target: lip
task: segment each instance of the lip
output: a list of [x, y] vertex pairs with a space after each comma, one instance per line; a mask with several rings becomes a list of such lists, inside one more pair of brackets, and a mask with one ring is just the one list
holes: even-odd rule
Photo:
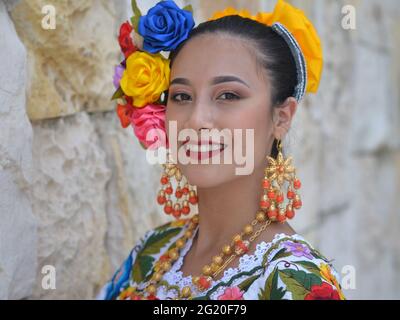
[[[192, 142], [191, 145], [195, 145], [197, 144], [198, 146], [205, 145], [218, 144], [223, 145], [223, 143], [215, 141], [212, 141], [211, 139], [209, 140], [200, 140], [196, 142], [197, 141]], [[182, 142], [182, 146], [183, 146], [189, 142], [191, 140], [188, 138], [186, 138], [186, 140]]]
[[[189, 142], [188, 138], [182, 144], [186, 150], [185, 149], [186, 156], [194, 160], [198, 160], [199, 161], [211, 158], [223, 152], [226, 147], [226, 145], [219, 142], [214, 142], [211, 140], [202, 140], [197, 143]], [[205, 149], [206, 146], [209, 149], [206, 151], [202, 151], [201, 148]]]

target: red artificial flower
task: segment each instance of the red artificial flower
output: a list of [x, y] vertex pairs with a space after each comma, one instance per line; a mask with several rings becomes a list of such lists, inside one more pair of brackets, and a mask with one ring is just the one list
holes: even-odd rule
[[147, 298], [147, 300], [159, 300], [159, 298], [157, 298], [154, 294], [150, 294]]
[[123, 128], [127, 128], [131, 123], [132, 120], [131, 120], [134, 109], [128, 98], [128, 103], [124, 105], [122, 105], [118, 104], [116, 110], [121, 123], [121, 125]]
[[137, 50], [137, 49], [134, 44], [131, 35], [133, 29], [129, 22], [127, 21], [121, 25], [118, 40], [122, 51], [126, 59], [129, 55], [130, 55]]
[[307, 300], [340, 300], [339, 294], [338, 293], [331, 285], [325, 282], [324, 282], [320, 285], [315, 285], [311, 286], [311, 292], [306, 295], [304, 299]]

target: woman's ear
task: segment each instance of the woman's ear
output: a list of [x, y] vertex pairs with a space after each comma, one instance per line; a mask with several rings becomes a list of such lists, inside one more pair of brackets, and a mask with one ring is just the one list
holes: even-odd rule
[[283, 140], [286, 134], [290, 130], [292, 120], [297, 109], [298, 104], [297, 100], [293, 97], [288, 97], [282, 104], [278, 106], [273, 109], [274, 136], [278, 139]]

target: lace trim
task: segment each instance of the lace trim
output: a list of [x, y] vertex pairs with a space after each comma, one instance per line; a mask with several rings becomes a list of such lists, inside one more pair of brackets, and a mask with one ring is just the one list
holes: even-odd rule
[[[245, 254], [239, 258], [239, 263], [238, 267], [231, 267], [225, 270], [224, 271], [223, 277], [217, 280], [212, 280], [211, 287], [212, 288], [220, 282], [227, 282], [233, 276], [241, 272], [248, 271], [258, 265], [261, 265], [264, 255], [271, 246], [283, 238], [288, 238], [305, 241], [305, 239], [299, 234], [288, 235], [284, 233], [277, 233], [269, 243], [263, 241], [257, 244], [254, 253], [250, 255], [249, 254]], [[193, 240], [197, 233], [200, 226], [197, 226], [193, 233], [192, 237], [187, 241], [185, 246], [182, 250], [179, 258], [175, 262], [169, 271], [164, 274], [163, 279], [169, 283], [177, 286], [181, 289], [186, 286], [190, 287], [192, 291], [196, 296], [202, 293], [192, 284], [192, 276], [183, 276], [183, 272], [180, 270], [182, 266], [184, 258], [192, 246]], [[223, 293], [225, 287], [222, 286], [214, 292], [210, 297], [218, 296]], [[163, 290], [165, 295], [171, 296], [166, 290]], [[240, 281], [240, 277], [234, 281]]]

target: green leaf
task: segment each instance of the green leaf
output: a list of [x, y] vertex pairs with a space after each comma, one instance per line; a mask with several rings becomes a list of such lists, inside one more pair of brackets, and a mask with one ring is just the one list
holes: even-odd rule
[[124, 96], [124, 93], [122, 89], [121, 88], [120, 86], [115, 92], [112, 97], [111, 100], [111, 101], [116, 99], [121, 98]]
[[248, 278], [239, 284], [238, 287], [243, 291], [247, 291], [248, 289], [257, 278], [259, 278], [259, 275], [255, 275]]
[[296, 261], [296, 264], [298, 264], [302, 266], [309, 271], [319, 277], [321, 277], [321, 275], [320, 271], [321, 271], [317, 265], [309, 261]]
[[171, 224], [172, 222], [170, 221], [168, 222], [167, 222], [159, 226], [158, 226], [153, 230], [157, 231], [161, 231], [166, 229], [171, 228]]
[[274, 272], [276, 273], [273, 275], [270, 292], [270, 300], [282, 300], [283, 296], [285, 295], [286, 291], [284, 288], [280, 287], [278, 289], [278, 272]]
[[138, 33], [138, 31], [139, 21], [141, 17], [139, 16], [135, 16], [131, 17], [131, 22], [132, 26], [136, 33]]
[[193, 13], [193, 8], [191, 4], [188, 5], [184, 7], [183, 6], [183, 10], [189, 11]]
[[261, 289], [261, 290], [259, 294], [259, 299], [264, 300], [282, 300], [282, 299], [286, 292], [282, 287], [278, 288], [278, 275], [277, 268], [275, 268], [271, 274], [268, 277], [267, 281], [266, 281], [264, 289]]
[[193, 300], [208, 300], [210, 299], [206, 296], [208, 295], [204, 296], [200, 296], [190, 299]]
[[291, 292], [294, 300], [304, 300], [304, 298], [310, 291], [312, 285], [319, 285], [322, 283], [321, 279], [314, 274], [307, 274], [307, 272], [290, 269], [279, 270], [279, 275], [282, 280], [285, 284], [287, 288], [287, 290]]
[[181, 231], [181, 228], [174, 228], [156, 232], [155, 232], [150, 236], [146, 242], [144, 247], [140, 254], [143, 255], [150, 255], [159, 253], [164, 245], [166, 244], [175, 236]]
[[[286, 248], [282, 248], [282, 249], [278, 251], [270, 261], [271, 262], [280, 258], [287, 257], [291, 255], [291, 252], [287, 252]], [[265, 260], [268, 257], [264, 257]]]
[[142, 15], [140, 10], [137, 4], [136, 0], [132, 0], [131, 2], [133, 13], [134, 14], [131, 19], [131, 23], [133, 27], [133, 28], [137, 33], [139, 22], [139, 21]]
[[329, 260], [317, 250], [312, 248], [311, 249], [310, 247], [311, 251], [312, 256], [313, 256], [318, 259], [324, 260], [325, 262], [329, 263]]
[[147, 148], [144, 144], [143, 142], [139, 141], [140, 146], [145, 150], [147, 150]]
[[142, 16], [141, 12], [137, 4], [136, 0], [132, 0], [131, 3], [132, 8], [134, 15], [139, 17]]
[[153, 266], [154, 258], [150, 256], [146, 256], [138, 255], [135, 261], [134, 265], [132, 269], [132, 277], [135, 282], [138, 283], [142, 282], [147, 273], [151, 270]]

